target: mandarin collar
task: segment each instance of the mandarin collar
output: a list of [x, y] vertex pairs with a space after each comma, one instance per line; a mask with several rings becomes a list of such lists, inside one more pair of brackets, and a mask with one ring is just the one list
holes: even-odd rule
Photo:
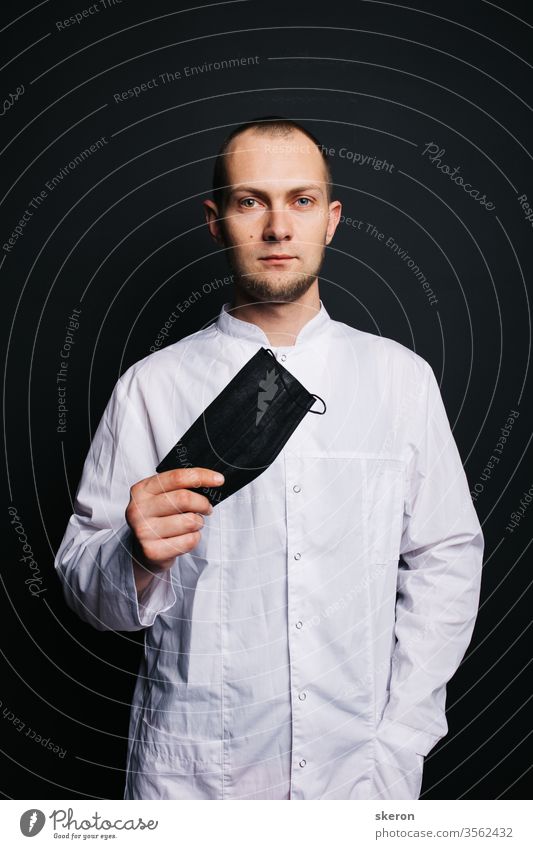
[[231, 336], [259, 343], [267, 348], [292, 347], [311, 341], [330, 324], [331, 318], [320, 298], [320, 310], [300, 329], [293, 346], [272, 346], [265, 332], [256, 324], [236, 317], [228, 312], [232, 304], [228, 302], [223, 304], [215, 324], [219, 331]]

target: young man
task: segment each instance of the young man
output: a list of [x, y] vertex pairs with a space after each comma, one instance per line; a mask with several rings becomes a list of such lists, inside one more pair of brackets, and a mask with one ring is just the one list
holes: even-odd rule
[[[215, 166], [214, 199], [204, 201], [210, 235], [225, 250], [234, 275], [233, 302], [224, 304], [215, 323], [135, 363], [118, 381], [95, 435], [56, 562], [69, 605], [96, 629], [147, 630], [131, 714], [125, 799], [418, 799], [425, 756], [448, 731], [445, 713], [446, 686], [468, 647], [478, 609], [483, 541], [462, 465], [432, 370], [424, 360], [400, 344], [332, 320], [319, 297], [318, 274], [340, 218], [341, 204], [333, 199], [329, 167], [314, 136], [292, 121], [265, 118], [237, 128], [225, 142]], [[206, 497], [188, 488], [219, 486], [212, 470], [196, 468], [154, 473], [155, 467], [201, 412], [260, 347], [270, 347], [280, 362], [327, 405], [326, 415], [305, 417], [271, 466], [251, 483], [212, 509]]]

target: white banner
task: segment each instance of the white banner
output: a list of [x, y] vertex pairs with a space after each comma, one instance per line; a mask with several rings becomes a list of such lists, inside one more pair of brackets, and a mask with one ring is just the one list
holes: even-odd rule
[[[188, 848], [223, 847], [254, 849], [324, 849], [404, 846], [413, 849], [460, 846], [508, 847], [512, 849], [530, 849], [533, 845], [533, 830], [527, 815], [530, 801], [390, 801], [385, 804], [371, 801], [311, 801], [291, 804], [281, 801], [235, 801], [231, 802], [88, 800], [62, 801], [37, 800], [2, 801], [2, 845], [9, 849], [20, 846], [46, 847], [67, 844], [126, 847]], [[36, 842], [28, 845], [28, 839], [34, 837]]]

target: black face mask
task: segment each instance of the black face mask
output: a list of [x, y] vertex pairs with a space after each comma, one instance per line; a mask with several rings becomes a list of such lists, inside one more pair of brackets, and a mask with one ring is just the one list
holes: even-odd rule
[[[221, 472], [225, 478], [223, 486], [190, 488], [206, 496], [213, 507], [255, 479], [271, 465], [307, 412], [325, 414], [326, 404], [319, 396], [309, 393], [299, 381], [277, 361], [272, 350], [261, 347], [207, 407], [156, 468], [157, 473], [177, 468], [202, 467]], [[325, 408], [320, 411], [310, 409], [317, 398]]]

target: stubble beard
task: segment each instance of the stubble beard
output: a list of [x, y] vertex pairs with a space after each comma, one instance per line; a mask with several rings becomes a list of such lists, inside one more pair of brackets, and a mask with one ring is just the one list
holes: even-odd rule
[[226, 239], [226, 258], [233, 276], [233, 282], [238, 287], [253, 301], [279, 301], [292, 302], [304, 295], [318, 277], [324, 261], [326, 247], [323, 245], [320, 257], [314, 269], [307, 273], [303, 272], [288, 272], [266, 271], [260, 275], [246, 271], [236, 259], [235, 252]]

